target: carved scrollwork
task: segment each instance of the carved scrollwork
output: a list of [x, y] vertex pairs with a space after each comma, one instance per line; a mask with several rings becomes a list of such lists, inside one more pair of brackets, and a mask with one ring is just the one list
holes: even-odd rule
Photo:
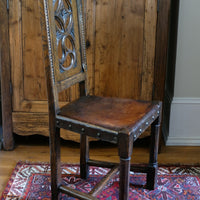
[[57, 46], [59, 58], [59, 62], [60, 72], [66, 71], [72, 69], [70, 68], [76, 67], [76, 63], [77, 63], [76, 59], [75, 43], [74, 26], [73, 22], [72, 9], [71, 0], [53, 0], [53, 4], [55, 13], [56, 35], [57, 42]]

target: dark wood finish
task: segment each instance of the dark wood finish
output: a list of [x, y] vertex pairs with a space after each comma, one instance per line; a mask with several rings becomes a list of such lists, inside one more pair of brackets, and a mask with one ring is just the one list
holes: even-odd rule
[[155, 59], [154, 79], [154, 83], [153, 98], [155, 100], [163, 100], [164, 98], [164, 91], [166, 76], [165, 76], [167, 68], [167, 64], [168, 54], [167, 55], [168, 47], [169, 36], [170, 24], [170, 15], [171, 1], [167, 0], [161, 0], [160, 2], [159, 0], [158, 11], [157, 26], [156, 41], [156, 45], [155, 52], [156, 50]]
[[[56, 110], [58, 109], [58, 101], [57, 103], [58, 94], [54, 95], [54, 91], [53, 91], [55, 87], [53, 84], [53, 80], [51, 79], [55, 79], [54, 78], [50, 71], [51, 70], [50, 65], [51, 65], [51, 61], [48, 56], [48, 49], [47, 42], [48, 44], [47, 32], [45, 28], [45, 22], [44, 17], [45, 19], [44, 13], [41, 13], [41, 22], [42, 34], [44, 53], [44, 58], [46, 74], [46, 80], [52, 80], [52, 81], [47, 81], [48, 99], [49, 99], [48, 103], [49, 111], [49, 129], [50, 157], [51, 172], [52, 176], [51, 177], [51, 186], [52, 196], [51, 194], [52, 199], [58, 199], [60, 196], [58, 188], [60, 186], [61, 182], [61, 176], [60, 155], [60, 129], [56, 126], [56, 122], [55, 118], [56, 114]], [[44, 10], [43, 3], [40, 4], [42, 10]]]
[[81, 178], [87, 179], [86, 178], [88, 177], [89, 173], [89, 146], [88, 137], [89, 136], [81, 134], [83, 135], [79, 136], [81, 137], [80, 144], [80, 174]]
[[96, 196], [97, 196], [106, 185], [116, 174], [118, 172], [118, 168], [120, 167], [116, 166], [112, 168], [107, 174], [107, 175], [103, 177], [101, 181], [98, 183], [97, 184], [89, 193], [90, 194], [95, 197]]
[[119, 199], [122, 200], [128, 200], [129, 198], [129, 184], [130, 178], [129, 174], [130, 168], [130, 157], [125, 159], [121, 158], [120, 159], [120, 173], [119, 190]]
[[[134, 138], [133, 134], [129, 135], [125, 134], [125, 132], [119, 132], [119, 150], [120, 164], [120, 171], [119, 190], [119, 199], [125, 199], [123, 200], [129, 199], [129, 186], [130, 178], [129, 174], [130, 170], [130, 162], [133, 148], [133, 144]], [[139, 118], [139, 115], [138, 116]]]
[[[59, 199], [61, 192], [80, 199], [97, 199], [93, 197], [99, 194], [109, 180], [120, 170], [119, 195], [119, 200], [128, 200], [129, 196], [129, 175], [131, 167], [130, 163], [133, 147], [133, 142], [152, 124], [150, 157], [149, 165], [141, 168], [142, 171], [147, 173], [147, 188], [154, 189], [157, 179], [157, 160], [159, 132], [162, 106], [160, 102], [144, 101], [137, 101], [132, 99], [128, 99], [109, 97], [89, 96], [87, 90], [87, 74], [86, 55], [84, 30], [84, 21], [82, 13], [82, 0], [70, 1], [59, 1], [53, 5], [52, 0], [40, 0], [42, 36], [47, 87], [49, 114], [49, 123], [51, 159], [51, 179], [52, 199]], [[87, 178], [89, 165], [107, 165], [112, 167], [108, 174], [95, 186], [89, 194], [85, 194], [61, 185], [60, 156], [60, 129], [66, 129], [77, 133], [81, 135], [80, 155], [81, 175], [82, 178]], [[118, 144], [118, 151], [120, 163], [116, 165], [93, 160], [89, 160], [89, 149], [88, 136], [110, 142]], [[80, 97], [65, 106], [59, 107], [58, 97], [58, 93], [75, 84], [79, 82]], [[59, 58], [59, 44], [63, 42], [70, 35], [70, 42], [62, 44], [62, 56]], [[65, 57], [70, 53], [70, 58]]]
[[[114, 162], [109, 162], [101, 161], [93, 160], [89, 159], [88, 161], [88, 165], [93, 166], [98, 166], [108, 168], [112, 168], [117, 165], [119, 164]], [[149, 163], [148, 165], [146, 164], [131, 164], [130, 169], [130, 171], [136, 172], [147, 173], [149, 169]]]
[[[154, 73], [154, 79], [153, 96], [153, 100], [164, 100], [165, 88], [166, 74], [168, 58], [168, 43], [169, 39], [170, 21], [170, 14], [171, 2], [173, 2], [173, 0], [172, 1], [168, 0], [159, 0], [158, 9], [157, 25], [156, 40], [155, 56]], [[159, 150], [161, 151], [161, 148], [164, 141], [161, 134], [160, 140], [159, 144], [160, 144]]]
[[176, 0], [171, 2], [170, 22], [169, 38], [168, 47], [168, 58], [166, 76], [166, 83], [163, 106], [163, 124], [162, 129], [165, 135], [168, 136], [169, 134], [170, 110], [171, 112], [171, 103], [173, 99], [174, 95], [174, 90], [175, 72], [177, 47], [178, 23], [179, 10], [179, 6], [180, 0]]
[[154, 84], [153, 99], [156, 100], [164, 100], [165, 90], [165, 82], [168, 87], [172, 90], [172, 94], [169, 96], [173, 96], [175, 68], [176, 53], [177, 39], [178, 21], [179, 7], [179, 0], [172, 1], [166, 0], [162, 0], [160, 1], [159, 2], [157, 24], [156, 44], [155, 65], [154, 80]]
[[128, 127], [132, 128], [136, 124], [138, 120], [139, 115], [141, 120], [145, 115], [156, 107], [156, 103], [155, 105], [149, 102], [136, 101], [131, 99], [124, 99], [104, 97], [90, 96], [85, 96], [87, 97], [82, 97], [75, 101], [68, 104], [60, 109], [58, 116], [63, 116], [72, 119], [102, 127], [113, 130], [118, 131]]
[[11, 100], [12, 102], [11, 85], [11, 81], [10, 60], [10, 48], [9, 43], [10, 45], [9, 38], [9, 26], [8, 20], [9, 22], [9, 18], [7, 7], [7, 2], [6, 0], [2, 0], [1, 2], [0, 0], [0, 52], [1, 56], [0, 54], [1, 78], [1, 93], [2, 113], [2, 118], [3, 138], [3, 146], [5, 150], [12, 150], [14, 147], [14, 142], [12, 130], [12, 105]]
[[[149, 167], [149, 171], [147, 173], [147, 182], [146, 187], [149, 189], [154, 189], [157, 185], [157, 173], [158, 167], [157, 158], [159, 142], [160, 125], [161, 119], [159, 117], [153, 123], [151, 127], [151, 143], [150, 152]], [[154, 181], [151, 180], [154, 179]]]
[[179, 0], [169, 1], [171, 0], [163, 0], [159, 2], [158, 10], [157, 27], [156, 40], [155, 59], [154, 82], [153, 96], [153, 100], [163, 100], [163, 119], [162, 130], [163, 134], [161, 134], [159, 151], [161, 151], [161, 148], [164, 141], [161, 135], [168, 135], [169, 130], [169, 120], [171, 104], [173, 96], [174, 84], [175, 68], [176, 54], [177, 36], [178, 24], [178, 20]]
[[49, 139], [50, 149], [50, 158], [51, 170], [51, 174], [53, 174], [51, 177], [51, 185], [52, 199], [59, 199], [60, 195], [58, 189], [58, 188], [61, 184], [61, 172], [60, 155], [60, 129], [55, 126], [55, 121], [53, 121], [50, 118], [50, 123], [52, 122], [52, 125], [50, 125], [50, 135]]

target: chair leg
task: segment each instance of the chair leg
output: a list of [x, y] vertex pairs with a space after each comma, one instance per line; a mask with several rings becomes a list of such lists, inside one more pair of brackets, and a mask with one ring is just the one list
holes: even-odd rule
[[60, 199], [60, 196], [58, 188], [60, 186], [61, 182], [61, 172], [60, 155], [60, 129], [58, 128], [54, 128], [55, 131], [51, 131], [50, 134], [50, 154], [51, 172], [51, 199]]
[[119, 199], [122, 200], [128, 200], [129, 198], [129, 188], [130, 176], [129, 178], [130, 170], [130, 158], [124, 159], [125, 158], [120, 158], [120, 174], [119, 191]]
[[89, 172], [88, 159], [89, 161], [89, 147], [88, 136], [84, 135], [81, 135], [80, 148], [80, 174], [81, 178], [86, 179], [88, 178]]
[[157, 185], [157, 171], [158, 167], [157, 160], [159, 141], [160, 123], [160, 121], [158, 117], [154, 122], [151, 127], [151, 139], [150, 154], [149, 165], [149, 169], [147, 175], [147, 183], [146, 185], [147, 189], [153, 190]]
[[129, 191], [130, 173], [130, 164], [131, 156], [133, 148], [133, 135], [123, 134], [124, 133], [119, 133], [119, 147], [120, 165], [120, 171], [119, 190], [119, 200], [128, 200], [129, 198]]

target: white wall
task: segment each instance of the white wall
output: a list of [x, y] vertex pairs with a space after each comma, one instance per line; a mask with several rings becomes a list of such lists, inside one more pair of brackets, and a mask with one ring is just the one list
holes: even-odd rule
[[169, 136], [166, 143], [168, 145], [187, 145], [200, 146], [200, 10], [200, 0], [180, 0], [179, 21], [178, 33], [177, 50], [176, 70], [175, 77], [175, 85], [174, 98], [172, 102], [170, 119], [170, 123]]
[[179, 23], [178, 35], [177, 52], [176, 72], [175, 85], [175, 92], [174, 97], [196, 97], [200, 98], [200, 0], [180, 0]]

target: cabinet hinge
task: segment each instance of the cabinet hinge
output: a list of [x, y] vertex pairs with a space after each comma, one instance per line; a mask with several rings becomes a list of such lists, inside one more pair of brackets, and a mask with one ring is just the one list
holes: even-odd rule
[[160, 6], [160, 0], [157, 0], [157, 12], [159, 12]]
[[13, 89], [12, 82], [10, 82], [10, 93], [11, 97], [13, 93]]
[[9, 11], [9, 0], [6, 1], [7, 7], [7, 11]]

